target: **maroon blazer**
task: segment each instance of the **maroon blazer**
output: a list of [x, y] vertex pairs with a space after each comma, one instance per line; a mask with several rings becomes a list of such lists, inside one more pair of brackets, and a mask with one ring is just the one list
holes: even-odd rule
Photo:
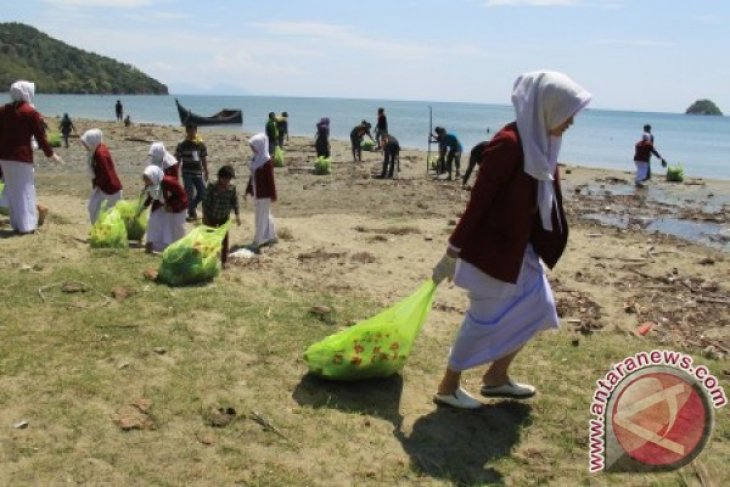
[[466, 209], [449, 240], [450, 244], [461, 249], [460, 257], [494, 278], [507, 282], [516, 283], [527, 244], [531, 243], [542, 260], [551, 268], [557, 263], [567, 243], [568, 228], [563, 209], [558, 173], [556, 169], [554, 184], [557, 204], [552, 213], [553, 231], [544, 231], [537, 207], [537, 180], [524, 172], [524, 155], [516, 124], [512, 122], [501, 129], [487, 145], [481, 157], [480, 169]]
[[[166, 208], [175, 213], [187, 210], [188, 204], [187, 194], [176, 177], [165, 175], [161, 182], [161, 186]], [[149, 196], [145, 203], [145, 207], [152, 203], [151, 211], [155, 211], [163, 205], [159, 200], [152, 200]]]
[[106, 194], [110, 195], [116, 193], [123, 188], [116, 172], [114, 164], [108, 149], [104, 144], [100, 144], [95, 151], [93, 159], [93, 165], [94, 175], [93, 184]]
[[[272, 160], [269, 160], [257, 169], [254, 173], [257, 194], [255, 196], [258, 199], [267, 198], [271, 198], [272, 202], [277, 200], [277, 196], [274, 178], [274, 172]], [[250, 177], [245, 193], [254, 196], [253, 189], [252, 179]]]
[[33, 163], [33, 151], [31, 145], [31, 135], [35, 138], [46, 157], [51, 157], [54, 151], [47, 142], [44, 123], [40, 114], [29, 104], [25, 102], [17, 102], [0, 106], [0, 159], [20, 162]]

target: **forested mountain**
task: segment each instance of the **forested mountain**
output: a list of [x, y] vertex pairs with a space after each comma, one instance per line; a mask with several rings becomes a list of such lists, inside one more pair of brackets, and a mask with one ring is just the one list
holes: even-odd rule
[[6, 91], [11, 83], [19, 79], [24, 79], [35, 82], [39, 93], [148, 94], [168, 94], [167, 86], [148, 76], [130, 64], [121, 63], [113, 59], [79, 49], [52, 38], [32, 27], [21, 23], [0, 23], [0, 91]]
[[715, 103], [708, 99], [701, 99], [694, 102], [691, 106], [686, 109], [686, 114], [715, 115], [720, 115], [721, 117], [722, 113]]

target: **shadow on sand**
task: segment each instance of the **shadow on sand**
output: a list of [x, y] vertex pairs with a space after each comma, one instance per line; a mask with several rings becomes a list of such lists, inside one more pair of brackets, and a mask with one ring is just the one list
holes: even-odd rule
[[439, 407], [416, 420], [409, 435], [402, 431], [403, 418], [399, 411], [404, 379], [397, 374], [388, 378], [351, 382], [328, 381], [306, 374], [292, 393], [297, 404], [318, 408], [329, 408], [377, 417], [389, 421], [394, 427], [393, 433], [409, 456], [412, 468], [422, 475], [450, 481], [457, 485], [502, 484], [503, 475], [489, 465], [496, 460], [510, 455], [514, 447], [519, 443], [521, 430], [531, 423], [531, 405], [514, 401], [505, 401], [488, 404], [478, 410], [467, 411], [444, 407]]
[[293, 392], [293, 398], [298, 404], [318, 408], [324, 407], [373, 416], [387, 420], [398, 430], [401, 426], [403, 419], [399, 411], [403, 385], [403, 378], [398, 373], [387, 378], [348, 382], [340, 382], [324, 380], [311, 375], [307, 374], [302, 379]]
[[510, 455], [513, 448], [519, 442], [521, 429], [531, 423], [531, 405], [511, 401], [504, 401], [487, 405], [477, 410], [458, 410], [446, 407], [439, 407], [432, 412], [418, 419], [414, 424], [410, 436], [398, 431], [394, 434], [402, 444], [404, 449], [410, 457], [412, 468], [425, 475], [450, 481], [457, 485], [503, 484], [503, 475], [489, 465], [493, 461]]

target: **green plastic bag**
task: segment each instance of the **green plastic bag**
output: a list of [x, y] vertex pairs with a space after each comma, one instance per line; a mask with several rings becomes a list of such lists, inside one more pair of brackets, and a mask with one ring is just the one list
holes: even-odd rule
[[106, 209], [106, 201], [101, 210], [96, 222], [91, 228], [89, 236], [89, 243], [92, 248], [128, 248], [127, 232], [122, 218], [116, 208]]
[[324, 156], [320, 156], [315, 160], [314, 167], [314, 173], [317, 175], [325, 175], [330, 174], [331, 170], [331, 158], [325, 158]]
[[284, 165], [284, 152], [281, 148], [280, 146], [276, 146], [273, 156], [272, 155], [274, 167], [283, 167]]
[[430, 310], [436, 285], [429, 279], [413, 294], [380, 313], [345, 330], [329, 336], [307, 348], [303, 356], [312, 374], [333, 380], [354, 380], [385, 377], [395, 374], [403, 368], [412, 348], [414, 342]]
[[143, 203], [140, 198], [140, 201], [126, 200], [118, 201], [114, 208], [121, 216], [124, 222], [126, 228], [128, 240], [142, 241], [146, 231], [149, 215], [147, 211], [145, 211]]
[[371, 140], [362, 140], [361, 143], [361, 149], [365, 151], [373, 151], [375, 146], [375, 143]]
[[675, 165], [671, 165], [667, 167], [666, 176], [666, 180], [669, 182], [683, 182], [684, 178], [684, 174], [683, 167], [679, 164]]
[[192, 284], [205, 281], [213, 278], [219, 274], [219, 265], [222, 241], [228, 230], [230, 222], [224, 225], [216, 228], [204, 225], [197, 226], [189, 234], [167, 247], [163, 252], [157, 280], [172, 286], [178, 286]]

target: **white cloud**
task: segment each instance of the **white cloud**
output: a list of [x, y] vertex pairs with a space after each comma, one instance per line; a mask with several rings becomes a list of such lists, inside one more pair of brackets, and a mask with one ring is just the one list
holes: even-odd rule
[[154, 0], [45, 0], [45, 2], [62, 7], [96, 7], [127, 8], [135, 8], [150, 5], [154, 3]]
[[484, 5], [488, 7], [515, 6], [528, 6], [547, 7], [560, 6], [560, 7], [581, 5], [583, 0], [486, 0]]
[[357, 51], [373, 52], [380, 56], [391, 58], [424, 58], [434, 54], [434, 50], [422, 44], [404, 42], [391, 39], [382, 39], [361, 34], [348, 26], [343, 25], [309, 22], [274, 21], [270, 22], [253, 23], [252, 25], [261, 29], [266, 33], [285, 36], [298, 37], [303, 41], [327, 42], [326, 45], [340, 48], [345, 47]]
[[645, 39], [598, 39], [592, 42], [596, 43], [594, 44], [609, 45], [629, 46], [646, 47], [671, 47], [675, 45], [675, 42]]

